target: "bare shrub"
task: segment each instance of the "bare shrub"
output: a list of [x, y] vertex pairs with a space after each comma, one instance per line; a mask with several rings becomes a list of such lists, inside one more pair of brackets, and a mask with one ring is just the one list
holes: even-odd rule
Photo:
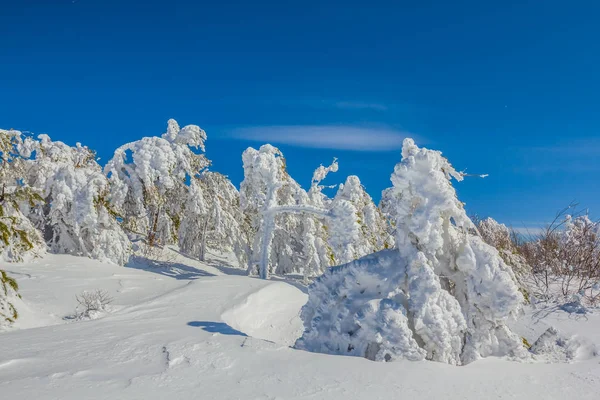
[[600, 223], [589, 219], [588, 213], [580, 212], [570, 214], [577, 205], [572, 204], [558, 212], [554, 220], [543, 231], [531, 240], [518, 247], [520, 252], [532, 268], [531, 277], [538, 291], [537, 296], [548, 301], [556, 291], [566, 299], [575, 295], [589, 304], [594, 305], [600, 302]]
[[94, 291], [83, 291], [80, 295], [76, 295], [76, 300], [78, 304], [74, 318], [77, 319], [93, 319], [97, 317], [99, 313], [108, 311], [108, 306], [113, 302], [113, 298], [104, 290], [98, 289]]

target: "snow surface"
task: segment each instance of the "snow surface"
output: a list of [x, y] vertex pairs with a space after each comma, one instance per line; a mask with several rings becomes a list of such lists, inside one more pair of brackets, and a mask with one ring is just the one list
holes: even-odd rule
[[[228, 259], [216, 259], [213, 254], [207, 263], [200, 263], [179, 255], [168, 262], [150, 267], [140, 262], [125, 268], [75, 256], [49, 255], [33, 263], [2, 265], [20, 284], [23, 303], [18, 305], [21, 316], [15, 328], [0, 334], [0, 394], [2, 399], [296, 399], [537, 399], [597, 399], [600, 392], [600, 359], [584, 354], [571, 363], [518, 363], [491, 357], [460, 367], [430, 361], [379, 363], [360, 358], [311, 353], [289, 347], [301, 334], [300, 309], [307, 299], [302, 286], [283, 281], [265, 281], [234, 274], [240, 271], [227, 266]], [[581, 339], [600, 345], [600, 313], [574, 317], [559, 310], [546, 315], [542, 310], [529, 310], [513, 329], [532, 343], [552, 324], [561, 332], [580, 335]], [[111, 313], [98, 320], [74, 322], [62, 319], [75, 311], [77, 293], [104, 288], [114, 299]]]

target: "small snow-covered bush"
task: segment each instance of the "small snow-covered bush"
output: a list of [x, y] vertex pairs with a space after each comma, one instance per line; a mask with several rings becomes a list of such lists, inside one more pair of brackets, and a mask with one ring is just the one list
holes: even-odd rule
[[387, 208], [394, 210], [397, 250], [381, 252], [330, 270], [314, 282], [309, 289], [309, 300], [302, 310], [305, 332], [295, 346], [311, 351], [362, 356], [376, 361], [413, 360], [426, 359], [457, 365], [463, 365], [487, 356], [530, 357], [521, 339], [508, 328], [507, 322], [518, 314], [523, 301], [513, 272], [494, 248], [472, 233], [475, 227], [468, 217], [451, 184], [451, 179], [462, 180], [464, 176], [455, 170], [440, 152], [418, 148], [410, 138], [403, 143], [402, 158], [392, 176], [393, 188], [386, 192]]
[[113, 299], [106, 291], [99, 289], [91, 292], [87, 291], [82, 292], [81, 294], [76, 296], [76, 300], [78, 304], [76, 311], [76, 314], [72, 317], [77, 320], [90, 319], [96, 319], [104, 313], [108, 311], [108, 306], [112, 303]]

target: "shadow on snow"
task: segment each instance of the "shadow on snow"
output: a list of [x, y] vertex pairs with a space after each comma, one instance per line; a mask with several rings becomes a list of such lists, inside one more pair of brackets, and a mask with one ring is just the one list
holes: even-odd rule
[[200, 269], [176, 262], [167, 262], [152, 260], [142, 257], [132, 257], [126, 267], [142, 270], [181, 280], [192, 280], [204, 277], [210, 277], [215, 275]]
[[199, 321], [192, 321], [187, 323], [188, 326], [195, 327], [201, 327], [204, 331], [212, 333], [218, 333], [222, 334], [227, 335], [248, 336], [240, 331], [234, 329], [226, 323], [221, 322]]

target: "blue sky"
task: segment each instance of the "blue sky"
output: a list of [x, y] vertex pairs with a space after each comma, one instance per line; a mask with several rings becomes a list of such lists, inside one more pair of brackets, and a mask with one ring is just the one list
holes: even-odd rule
[[422, 145], [441, 150], [458, 169], [491, 175], [485, 179], [469, 179], [456, 186], [470, 213], [489, 216], [518, 227], [537, 225], [551, 219], [556, 211], [574, 200], [598, 215], [600, 160], [600, 2], [593, 1], [455, 1], [363, 1], [231, 1], [25, 0], [0, 0], [0, 127], [43, 133], [71, 144], [80, 141], [95, 149], [105, 161], [117, 146], [144, 136], [162, 134], [170, 117], [183, 124], [198, 124], [208, 132], [207, 154], [214, 162], [214, 169], [229, 175], [236, 185], [242, 179], [241, 154], [246, 147], [268, 140], [285, 152], [291, 174], [306, 187], [314, 168], [338, 156], [341, 170], [328, 179], [333, 184], [352, 174], [358, 175], [372, 196], [378, 200], [400, 155], [401, 138], [409, 135]]

